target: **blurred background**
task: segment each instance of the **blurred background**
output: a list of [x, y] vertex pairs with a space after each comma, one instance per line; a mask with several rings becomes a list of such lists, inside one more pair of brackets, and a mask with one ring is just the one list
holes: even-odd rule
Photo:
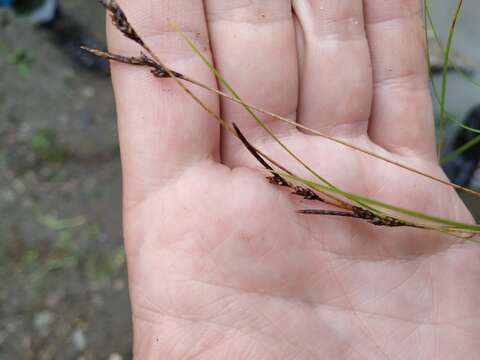
[[82, 40], [104, 49], [104, 10], [94, 1], [63, 0], [59, 2], [61, 13], [56, 13], [50, 21], [40, 22], [32, 21], [30, 9], [0, 8], [0, 359], [131, 359], [131, 323], [127, 289], [125, 259], [122, 247], [120, 166], [113, 96], [107, 68], [79, 55], [78, 44]]
[[[121, 186], [119, 152], [117, 141], [114, 103], [107, 65], [77, 50], [80, 43], [104, 49], [104, 12], [95, 1], [53, 0], [0, 0], [0, 359], [101, 359], [118, 360], [131, 358], [131, 326], [121, 225]], [[472, 82], [480, 82], [480, 45], [479, 1], [467, 0], [464, 6], [454, 41], [453, 66], [449, 71], [447, 109], [449, 116], [480, 129], [480, 114], [470, 113], [480, 102], [480, 87]], [[475, 139], [478, 134], [464, 131], [450, 120], [447, 130], [447, 155], [466, 142], [474, 143], [469, 149], [448, 162], [449, 174], [463, 184], [480, 189], [480, 173], [478, 169], [479, 146]], [[432, 3], [431, 12], [440, 39], [444, 45], [456, 5], [455, 1], [439, 0]], [[443, 54], [435, 39], [435, 32], [429, 31], [434, 84], [441, 89]], [[466, 200], [478, 217], [480, 210], [479, 201], [466, 196]]]

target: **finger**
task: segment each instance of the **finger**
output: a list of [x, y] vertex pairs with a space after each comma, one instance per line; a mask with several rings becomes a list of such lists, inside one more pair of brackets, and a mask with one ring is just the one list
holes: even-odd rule
[[393, 0], [387, 2], [383, 0], [364, 0], [366, 15], [366, 27], [372, 56], [374, 80], [374, 98], [369, 133], [373, 141], [391, 151], [403, 154], [414, 154], [435, 157], [435, 143], [432, 108], [428, 84], [428, 73], [425, 46], [425, 36], [422, 17], [422, 0]]
[[[137, 202], [169, 179], [176, 176], [186, 168], [206, 159], [219, 159], [219, 126], [171, 79], [162, 79], [154, 78], [148, 69], [120, 64], [112, 64], [112, 73], [117, 105], [124, 183], [125, 200]], [[209, 71], [185, 44], [181, 37], [172, 30], [170, 21], [175, 21], [192, 36], [202, 49], [209, 53], [208, 35], [202, 0], [138, 0], [134, 1], [118, 0], [129, 20], [143, 39], [168, 67], [215, 87], [215, 80]], [[130, 56], [138, 56], [141, 50], [138, 45], [127, 39], [109, 23], [108, 28], [109, 46], [112, 52]], [[213, 110], [218, 111], [218, 98], [204, 91], [191, 87], [192, 91]]]
[[[298, 80], [297, 57], [295, 41], [295, 33], [290, 0], [260, 0], [242, 1], [206, 0], [207, 16], [212, 45], [216, 66], [239, 95], [247, 102], [294, 120], [297, 108]], [[221, 100], [222, 117], [236, 123], [254, 144], [260, 137], [268, 138], [265, 133], [249, 116], [240, 105]], [[242, 144], [227, 134], [222, 139], [222, 159], [227, 162]], [[268, 118], [262, 117], [278, 136], [282, 136], [295, 130], [290, 126]]]
[[367, 132], [372, 94], [371, 90], [372, 80], [369, 49], [364, 29], [364, 19], [362, 2], [357, 0], [293, 0], [294, 8], [304, 33], [304, 50], [300, 84], [299, 121], [304, 125], [333, 135], [356, 136]]

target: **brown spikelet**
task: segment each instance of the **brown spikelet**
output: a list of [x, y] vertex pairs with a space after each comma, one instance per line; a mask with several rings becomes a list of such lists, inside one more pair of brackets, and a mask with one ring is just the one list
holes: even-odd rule
[[138, 57], [128, 57], [103, 51], [98, 49], [90, 48], [86, 46], [81, 46], [81, 49], [91, 53], [99, 57], [109, 60], [131, 65], [142, 66], [146, 66], [151, 68], [151, 72], [155, 77], [164, 78], [171, 77], [170, 74], [180, 79], [184, 79], [184, 75], [172, 70], [168, 73], [165, 68], [160, 65], [143, 53]]
[[115, 0], [98, 0], [98, 2], [108, 10], [111, 14], [111, 18], [113, 23], [125, 36], [143, 46], [145, 44], [141, 38], [136, 32], [128, 21], [126, 16], [122, 9], [121, 9]]

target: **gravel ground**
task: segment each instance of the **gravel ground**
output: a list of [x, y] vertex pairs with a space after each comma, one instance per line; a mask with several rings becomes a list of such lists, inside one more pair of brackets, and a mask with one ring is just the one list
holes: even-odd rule
[[[57, 48], [52, 44], [44, 31], [34, 30], [26, 20], [15, 18], [9, 13], [0, 13], [0, 282], [0, 359], [105, 359], [118, 360], [131, 358], [131, 326], [121, 228], [120, 201], [121, 182], [113, 98], [109, 79], [87, 73], [78, 68]], [[103, 39], [104, 13], [95, 2], [64, 0], [62, 5], [66, 12], [86, 24], [99, 39]], [[479, 28], [474, 14], [480, 12], [480, 5], [472, 1], [466, 4], [466, 27], [457, 35], [460, 48], [474, 64], [480, 64], [480, 48], [475, 46]], [[452, 111], [461, 116], [474, 104], [480, 102], [480, 89], [465, 83], [460, 76], [452, 75]], [[452, 10], [450, 5], [442, 10], [437, 5], [433, 12], [436, 19], [443, 19]], [[469, 203], [480, 215], [479, 202], [470, 199]]]
[[[109, 78], [90, 74], [80, 69], [61, 51], [53, 45], [45, 31], [33, 29], [27, 20], [15, 18], [9, 13], [2, 13], [0, 20], [0, 277], [0, 359], [131, 359], [131, 326], [121, 228], [120, 169], [112, 91]], [[71, 0], [61, 2], [65, 12], [84, 22], [86, 18], [91, 31], [103, 41], [104, 13], [94, 1], [86, 3]]]

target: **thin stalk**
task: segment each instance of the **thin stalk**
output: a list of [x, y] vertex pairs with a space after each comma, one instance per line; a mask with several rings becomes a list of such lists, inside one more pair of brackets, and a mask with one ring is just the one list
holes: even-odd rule
[[[444, 48], [439, 35], [436, 29], [429, 9], [427, 4], [425, 7], [425, 24], [429, 24], [432, 30], [433, 36], [437, 44], [442, 51], [445, 52]], [[480, 87], [480, 83], [467, 74], [465, 70], [461, 69], [455, 62], [451, 62], [449, 65], [469, 82], [478, 87]], [[426, 4], [429, 0], [424, 0]], [[428, 42], [428, 35], [427, 37], [427, 44]]]
[[445, 139], [445, 125], [446, 103], [447, 84], [448, 76], [448, 69], [452, 44], [457, 22], [463, 5], [463, 0], [459, 0], [453, 20], [451, 25], [449, 34], [445, 50], [444, 59], [443, 73], [440, 106], [439, 131], [438, 154], [439, 158], [441, 155], [442, 149]]
[[[450, 187], [470, 193], [476, 196], [480, 197], [480, 192], [446, 181], [434, 176], [421, 171], [409, 166], [370, 151], [359, 146], [354, 145], [346, 141], [328, 135], [319, 131], [298, 123], [274, 113], [251, 104], [245, 102], [217, 89], [204, 84], [185, 75], [176, 77], [221, 96], [231, 101], [248, 107], [253, 110], [278, 120], [296, 127], [310, 133], [362, 153], [366, 155], [391, 164], [413, 173]], [[112, 60], [130, 64], [132, 64], [124, 59], [128, 58], [94, 49], [83, 47], [84, 50], [91, 52], [99, 56]], [[234, 135], [234, 131], [228, 126], [225, 127]], [[213, 116], [218, 120], [217, 116], [208, 112]]]
[[[210, 69], [214, 73], [217, 78], [227, 89], [234, 98], [238, 100], [245, 110], [249, 113], [259, 126], [265, 130], [272, 139], [279, 145], [295, 160], [302, 166], [312, 175], [329, 187], [336, 188], [334, 185], [321, 176], [307, 164], [297, 155], [284, 144], [266, 124], [260, 117], [256, 115], [252, 109], [245, 103], [226, 80], [215, 67], [201, 52], [194, 44], [192, 40], [182, 32], [177, 24], [172, 24], [192, 49]], [[352, 199], [350, 199], [358, 204], [371, 210], [376, 210], [371, 208], [366, 204]]]
[[466, 151], [470, 149], [474, 146], [480, 143], [480, 135], [478, 135], [463, 145], [453, 151], [443, 158], [442, 158], [441, 162], [442, 164], [446, 163]]
[[[122, 9], [118, 5], [115, 0], [98, 0], [101, 4], [109, 10], [111, 14], [112, 21], [117, 28], [128, 38], [134, 41], [142, 47], [152, 58], [154, 62], [142, 55], [141, 60], [148, 62], [147, 66], [153, 66], [155, 71], [154, 74], [158, 76], [158, 73], [162, 73], [162, 77], [170, 77], [206, 111], [220, 123], [225, 128], [237, 138], [237, 134], [228, 123], [206, 105], [183, 84], [180, 79], [186, 80], [186, 77], [168, 68], [143, 40], [131, 25]], [[129, 58], [85, 47], [84, 49], [97, 55], [108, 59], [122, 62], [137, 65], [137, 58]], [[280, 169], [290, 174], [290, 172], [278, 163], [257, 149], [254, 150]], [[337, 199], [330, 194], [324, 194], [327, 196], [334, 199], [340, 204], [347, 204], [339, 199]]]
[[293, 175], [279, 173], [279, 175], [291, 180], [296, 181], [313, 188], [317, 190], [323, 190], [328, 192], [333, 191], [338, 194], [345, 196], [358, 198], [358, 199], [370, 204], [393, 211], [406, 215], [418, 218], [435, 223], [443, 225], [444, 226], [435, 226], [413, 222], [396, 216], [394, 218], [405, 223], [414, 225], [419, 228], [443, 232], [447, 232], [476, 234], [480, 234], [480, 225], [472, 224], [466, 224], [443, 218], [422, 213], [412, 210], [403, 208], [377, 200], [365, 197], [360, 195], [342, 191], [339, 192], [324, 185], [316, 183], [306, 179]]
[[177, 31], [184, 39], [192, 49], [212, 71], [220, 82], [226, 87], [234, 99], [238, 100], [238, 101], [250, 115], [254, 118], [258, 125], [264, 129], [268, 134], [273, 139], [291, 156], [299, 163], [309, 172], [315, 177], [324, 183], [329, 186], [334, 187], [332, 184], [322, 177], [287, 147], [278, 138], [268, 126], [253, 112], [252, 108], [247, 105], [240, 97], [231, 86], [214, 66], [198, 49], [193, 43], [180, 29], [177, 24], [173, 24]]
[[[342, 196], [355, 202], [369, 204], [415, 217], [428, 220], [446, 225], [442, 227], [418, 224], [393, 217], [385, 216], [383, 212], [373, 209], [373, 212], [349, 204], [344, 202], [352, 211], [355, 215], [376, 225], [391, 226], [410, 226], [433, 230], [453, 235], [458, 237], [458, 233], [464, 233], [467, 231], [473, 234], [480, 232], [480, 226], [474, 225], [464, 224], [405, 209], [354, 194], [343, 191], [333, 186], [327, 182], [325, 185], [305, 180], [296, 176], [268, 157], [255, 149], [260, 154], [285, 172], [284, 176], [303, 183], [309, 187], [315, 189], [321, 193], [328, 193], [331, 198], [336, 198], [331, 193]], [[233, 131], [224, 120], [207, 106], [197, 97], [182, 83], [181, 79], [186, 80], [184, 76], [169, 69], [164, 65], [158, 57], [138, 35], [128, 21], [125, 15], [114, 0], [99, 0], [103, 5], [109, 9], [112, 14], [112, 20], [119, 30], [123, 32], [125, 36], [133, 40], [143, 47], [152, 58], [156, 65], [154, 75], [165, 77], [172, 77], [177, 84], [195, 100], [198, 104], [231, 132]], [[235, 99], [249, 111], [261, 124], [262, 122], [253, 112], [238, 96], [230, 87]], [[268, 170], [280, 175], [277, 170]], [[229, 84], [222, 78], [226, 86]], [[213, 65], [210, 65], [213, 71]], [[272, 137], [276, 136], [272, 133]], [[300, 163], [302, 159], [298, 159]], [[305, 196], [303, 192], [301, 196]], [[384, 216], [383, 220], [380, 216]]]
[[[446, 181], [432, 175], [428, 174], [409, 166], [370, 151], [361, 147], [352, 144], [340, 139], [328, 135], [319, 131], [298, 123], [269, 111], [248, 103], [245, 103], [225, 93], [213, 88], [207, 86], [189, 78], [185, 78], [185, 80], [190, 82], [207, 90], [214, 92], [223, 97], [239, 104], [245, 104], [253, 110], [257, 111], [278, 120], [291, 125], [315, 135], [352, 149], [369, 156], [401, 168], [405, 170], [430, 179], [434, 181], [453, 188], [467, 192], [480, 197], [480, 193], [471, 189]], [[475, 131], [479, 130], [473, 129]]]
[[[254, 114], [252, 110], [257, 111], [276, 119], [306, 131], [361, 152], [365, 154], [387, 162], [419, 175], [423, 176], [448, 186], [471, 193], [477, 196], [480, 196], [479, 192], [448, 182], [405, 165], [349, 143], [325, 134], [318, 131], [297, 123], [273, 113], [252, 105], [245, 103], [235, 92], [218, 71], [198, 49], [188, 37], [175, 25], [174, 25], [179, 33], [187, 42], [192, 49], [211, 69], [219, 79], [227, 88], [231, 92], [233, 96], [224, 93], [215, 89], [210, 89], [195, 81], [194, 83], [208, 90], [212, 90], [216, 93], [226, 98], [242, 105], [255, 119], [284, 149], [286, 148], [281, 142], [261, 120]], [[301, 161], [298, 161], [305, 167], [315, 176], [323, 181], [327, 184], [331, 185]], [[287, 149], [286, 150], [297, 160], [298, 157], [293, 154]]]
[[[425, 17], [429, 22], [433, 32], [435, 40], [444, 53], [444, 51], [442, 43], [436, 30], [427, 4], [428, 0], [424, 0], [426, 5], [425, 6]], [[453, 115], [445, 111], [445, 115], [446, 119], [471, 132], [480, 133], [480, 129], [476, 129], [468, 126], [464, 124], [460, 121]], [[437, 87], [433, 79], [433, 75], [430, 70], [430, 76], [433, 93], [436, 102], [440, 105], [441, 102]], [[475, 82], [474, 80], [467, 76], [464, 76], [469, 80], [475, 85], [480, 87], [480, 83]], [[430, 63], [429, 49], [427, 45], [427, 58]], [[464, 75], [463, 72], [459, 72]], [[428, 42], [428, 35], [427, 40]]]

